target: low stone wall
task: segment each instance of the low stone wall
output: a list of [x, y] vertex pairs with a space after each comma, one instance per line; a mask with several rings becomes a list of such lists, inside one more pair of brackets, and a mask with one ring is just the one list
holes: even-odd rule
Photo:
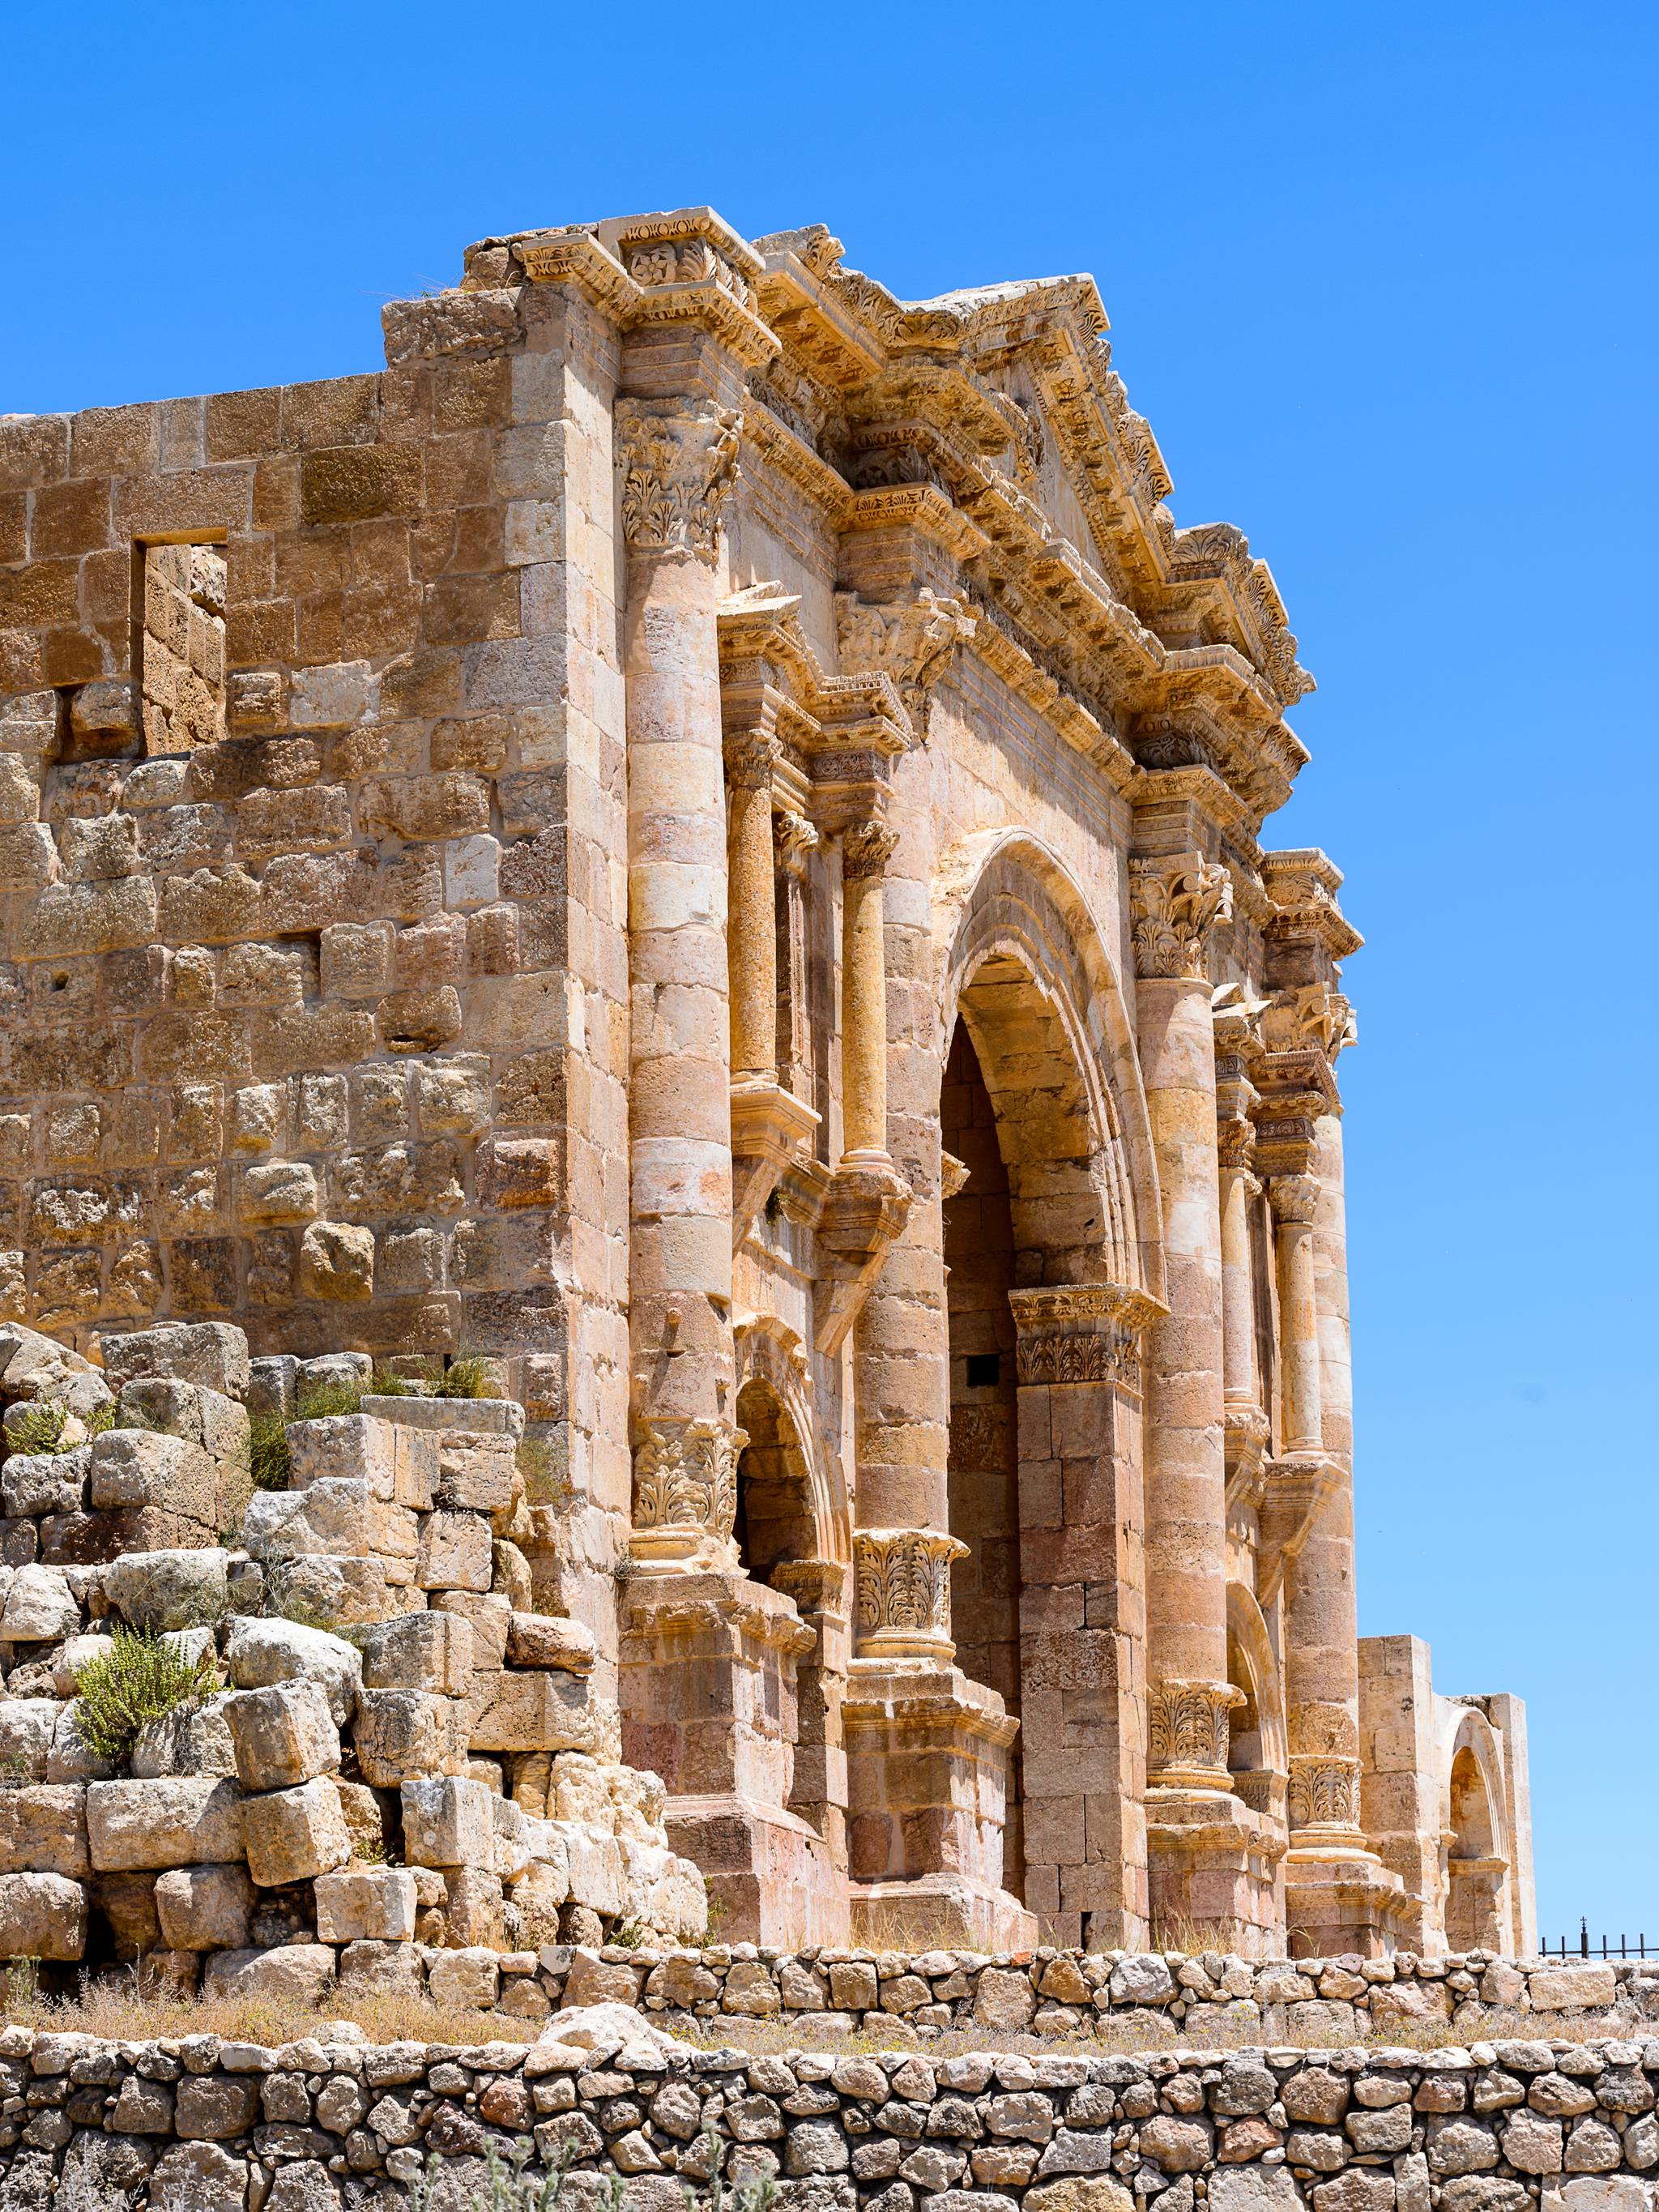
[[1229, 2042], [1328, 2043], [1444, 2027], [1466, 2035], [1490, 2027], [1493, 2013], [1539, 2017], [1542, 2027], [1565, 2014], [1591, 2016], [1607, 2032], [1659, 2015], [1659, 1961], [1511, 1961], [1480, 1951], [1435, 1960], [1403, 1954], [1385, 1960], [1335, 1960], [1262, 1963], [1221, 1954], [1087, 1954], [1042, 1948], [1028, 1954], [927, 1951], [915, 1954], [826, 1948], [787, 1954], [738, 1943], [696, 1951], [605, 1950], [584, 1955], [575, 2002], [610, 1997], [640, 2005], [650, 2014], [694, 2018], [799, 2016], [801, 2027], [882, 2034], [899, 2019], [915, 2028], [1075, 2034], [1105, 2019], [1146, 2048], [1223, 2033]]
[[599, 2212], [622, 2174], [626, 2212], [683, 2212], [687, 2186], [776, 2175], [781, 2212], [915, 2212], [919, 2198], [942, 2212], [1133, 2212], [1154, 2197], [1166, 2212], [1652, 2212], [1659, 2041], [1522, 2040], [1441, 2050], [1175, 2051], [1134, 2057], [973, 2054], [933, 2062], [919, 2054], [751, 2056], [732, 2051], [490, 2043], [473, 2048], [307, 2040], [272, 2049], [205, 2036], [123, 2045], [17, 2027], [0, 2035], [0, 2204], [8, 2212], [143, 2202], [163, 2212], [351, 2212], [415, 2181], [432, 2152], [447, 2162], [439, 2203], [467, 2205], [486, 2149], [530, 2136], [540, 2167], [569, 2163], [564, 2200], [571, 2212]]

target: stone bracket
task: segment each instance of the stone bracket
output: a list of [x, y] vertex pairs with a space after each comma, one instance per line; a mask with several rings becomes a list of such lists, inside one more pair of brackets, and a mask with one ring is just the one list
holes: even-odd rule
[[881, 1271], [889, 1250], [903, 1228], [914, 1196], [908, 1185], [890, 1164], [841, 1168], [826, 1190], [816, 1226], [821, 1271], [815, 1286], [815, 1350], [830, 1357], [840, 1349]]
[[805, 1147], [820, 1121], [817, 1111], [775, 1082], [756, 1081], [732, 1085], [731, 1091], [732, 1173], [732, 1249], [735, 1253], [750, 1233], [793, 1159]]
[[1317, 1455], [1291, 1456], [1269, 1462], [1264, 1470], [1264, 1494], [1260, 1510], [1261, 1602], [1267, 1606], [1282, 1586], [1286, 1568], [1299, 1552], [1322, 1504], [1343, 1483], [1343, 1471], [1335, 1462]]

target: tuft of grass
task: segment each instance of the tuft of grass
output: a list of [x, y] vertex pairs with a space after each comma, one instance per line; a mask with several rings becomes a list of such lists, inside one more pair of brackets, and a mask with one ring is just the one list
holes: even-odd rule
[[[53, 2032], [86, 2033], [110, 2042], [141, 2042], [201, 2033], [276, 2047], [306, 2035], [327, 2034], [314, 2003], [298, 1998], [213, 1999], [164, 1996], [147, 1982], [143, 1961], [125, 1970], [79, 1973], [73, 1995], [45, 1993], [36, 1962], [21, 1960], [0, 1971], [0, 2017]], [[374, 2043], [392, 2043], [405, 2038], [460, 2046], [476, 2045], [483, 2028], [492, 2039], [534, 2042], [540, 2022], [415, 1997], [356, 1994], [334, 2000], [339, 2017], [349, 2015]]]
[[151, 1633], [117, 1626], [109, 1639], [111, 1650], [91, 1659], [77, 1671], [76, 1729], [88, 1751], [100, 1759], [125, 1765], [142, 1728], [209, 1689], [215, 1677], [211, 1661], [205, 1652], [191, 1659]]
[[83, 1425], [87, 1438], [91, 1440], [115, 1428], [118, 1424], [118, 1407], [112, 1400], [101, 1403], [83, 1418]]
[[489, 1363], [480, 1356], [468, 1355], [454, 1359], [434, 1384], [433, 1395], [447, 1399], [477, 1399], [489, 1395], [492, 1379]]
[[574, 1493], [568, 1471], [558, 1462], [550, 1444], [545, 1438], [527, 1437], [520, 1441], [516, 1455], [519, 1470], [524, 1480], [526, 1498], [531, 1504], [562, 1508], [570, 1502]]
[[292, 1458], [284, 1420], [279, 1412], [263, 1410], [250, 1415], [249, 1471], [254, 1490], [277, 1491], [288, 1489], [292, 1470]]

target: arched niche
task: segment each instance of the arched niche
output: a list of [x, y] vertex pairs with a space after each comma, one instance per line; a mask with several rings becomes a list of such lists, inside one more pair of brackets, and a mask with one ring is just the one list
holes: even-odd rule
[[1229, 1746], [1229, 1765], [1236, 1793], [1252, 1808], [1281, 1820], [1285, 1817], [1288, 1770], [1288, 1741], [1281, 1670], [1264, 1615], [1252, 1590], [1239, 1582], [1227, 1583], [1228, 1679], [1246, 1701], [1232, 1712]]
[[1505, 1810], [1501, 1747], [1490, 1720], [1478, 1707], [1452, 1708], [1443, 1738], [1442, 1815], [1444, 1926], [1448, 1949], [1458, 1953], [1478, 1948], [1500, 1950], [1509, 1948], [1509, 1877], [1511, 1858]]

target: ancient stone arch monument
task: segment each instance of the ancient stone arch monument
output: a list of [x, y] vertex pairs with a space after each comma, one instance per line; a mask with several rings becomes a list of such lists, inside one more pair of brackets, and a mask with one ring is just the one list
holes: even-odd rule
[[[1178, 527], [1158, 447], [1116, 377], [1093, 283], [1073, 276], [899, 301], [817, 226], [750, 241], [700, 207], [483, 240], [453, 290], [386, 309], [383, 369], [313, 385], [0, 422], [0, 1312], [112, 1371], [159, 1328], [244, 1331], [266, 1398], [305, 1363], [349, 1354], [427, 1394], [463, 1358], [481, 1368], [520, 1456], [460, 1586], [412, 1523], [349, 1553], [316, 1524], [307, 1587], [373, 1620], [393, 1605], [501, 1628], [467, 1756], [535, 1821], [562, 1820], [550, 1691], [512, 1744], [483, 1741], [537, 1650], [580, 1650], [589, 1728], [655, 1913], [701, 1869], [728, 1937], [795, 1942], [1142, 1945], [1158, 1924], [1263, 1956], [1529, 1937], [1525, 1730], [1516, 1699], [1436, 1700], [1420, 1644], [1358, 1638], [1339, 1055], [1354, 1036], [1342, 965], [1359, 947], [1326, 854], [1262, 842], [1307, 755], [1285, 720], [1310, 688], [1271, 572], [1231, 526]], [[69, 1474], [8, 1486], [0, 1559], [54, 1574], [90, 1620], [119, 1553], [240, 1541], [205, 1489], [181, 1506]], [[15, 1665], [46, 1666], [29, 1616], [0, 1607]], [[440, 1420], [387, 1401], [372, 1449]]]

